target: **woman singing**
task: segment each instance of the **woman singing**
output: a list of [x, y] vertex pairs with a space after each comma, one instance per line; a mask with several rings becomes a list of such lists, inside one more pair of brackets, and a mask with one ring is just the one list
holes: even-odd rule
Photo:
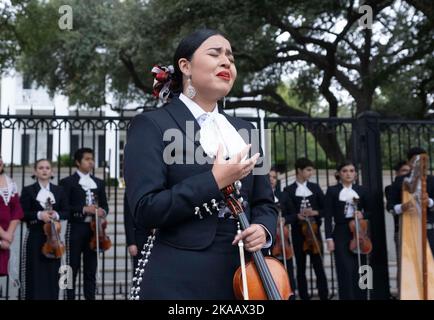
[[[154, 94], [171, 100], [165, 106], [155, 111], [141, 114], [135, 117], [128, 132], [128, 140], [125, 151], [125, 176], [128, 200], [137, 225], [145, 229], [158, 229], [150, 257], [143, 274], [139, 294], [141, 299], [234, 299], [232, 284], [233, 275], [240, 263], [240, 258], [237, 243], [242, 238], [246, 250], [251, 252], [270, 247], [276, 229], [277, 213], [272, 190], [266, 174], [256, 174], [254, 169], [260, 154], [256, 153], [247, 159], [250, 146], [239, 134], [239, 130], [250, 133], [254, 128], [250, 123], [227, 115], [217, 107], [217, 101], [223, 98], [230, 92], [237, 75], [232, 48], [227, 38], [217, 31], [205, 29], [190, 34], [180, 42], [175, 52], [173, 68], [154, 67]], [[237, 181], [242, 181], [241, 194], [250, 226], [237, 236], [237, 220], [227, 216], [227, 208], [223, 208], [221, 189]], [[251, 150], [259, 150], [259, 144], [252, 141]], [[214, 212], [210, 211], [215, 203], [219, 204]]]

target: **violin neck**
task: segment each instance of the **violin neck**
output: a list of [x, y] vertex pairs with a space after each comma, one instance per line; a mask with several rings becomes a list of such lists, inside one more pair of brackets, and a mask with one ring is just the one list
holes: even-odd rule
[[[252, 253], [256, 268], [259, 274], [266, 293], [269, 300], [280, 300], [282, 299], [279, 292], [277, 287], [273, 279], [270, 271], [266, 263], [263, 255], [261, 250]], [[238, 216], [242, 230], [247, 229], [250, 225], [244, 212], [237, 215]]]
[[56, 240], [57, 239], [56, 235], [57, 233], [55, 224], [53, 219], [51, 219], [50, 222], [51, 232], [51, 236], [52, 240]]

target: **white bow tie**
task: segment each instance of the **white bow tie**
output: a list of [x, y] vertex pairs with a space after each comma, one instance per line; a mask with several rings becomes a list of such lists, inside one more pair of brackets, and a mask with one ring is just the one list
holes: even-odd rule
[[229, 122], [225, 116], [219, 113], [208, 113], [208, 116], [201, 125], [200, 136], [200, 144], [207, 155], [212, 158], [216, 156], [219, 144], [222, 144], [224, 148], [224, 158], [231, 158], [242, 150], [247, 145], [241, 136]]
[[308, 197], [312, 195], [313, 194], [310, 190], [305, 184], [297, 184], [297, 187], [295, 195], [299, 197]]
[[82, 187], [84, 191], [87, 191], [91, 189], [96, 189], [97, 187], [96, 183], [95, 182], [90, 176], [91, 175], [82, 175], [80, 178], [79, 183]]
[[51, 204], [53, 204], [56, 202], [53, 193], [48, 190], [45, 188], [41, 188], [37, 195], [36, 199], [40, 204], [42, 208], [46, 209], [47, 201], [48, 197], [51, 200]]
[[345, 188], [345, 187], [340, 191], [339, 196], [339, 200], [341, 201], [348, 202], [352, 203], [354, 199], [355, 198], [359, 199], [359, 195], [351, 188]]

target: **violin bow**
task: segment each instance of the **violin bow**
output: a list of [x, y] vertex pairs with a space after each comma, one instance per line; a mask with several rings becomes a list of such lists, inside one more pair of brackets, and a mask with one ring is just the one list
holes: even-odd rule
[[[245, 261], [244, 250], [244, 243], [242, 239], [241, 238], [238, 242], [239, 251], [240, 257], [241, 269], [243, 288], [243, 292], [244, 300], [249, 300], [246, 271]], [[241, 233], [240, 223], [238, 221], [237, 224], [237, 234]]]
[[282, 216], [282, 212], [279, 206], [279, 228], [281, 241], [282, 251], [283, 262], [284, 264], [285, 270], [289, 270], [287, 268], [286, 256], [285, 247], [284, 228], [282, 222], [281, 224]]
[[93, 199], [93, 201], [95, 205], [95, 224], [96, 244], [97, 264], [97, 279], [100, 280], [101, 280], [100, 268], [100, 255], [99, 232], [99, 226], [100, 222], [98, 214], [99, 205], [98, 204], [98, 199], [96, 194], [92, 193]]

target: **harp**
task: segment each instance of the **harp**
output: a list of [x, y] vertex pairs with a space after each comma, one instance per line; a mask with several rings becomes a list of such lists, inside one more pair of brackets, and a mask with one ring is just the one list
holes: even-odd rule
[[400, 299], [405, 300], [434, 300], [434, 259], [427, 238], [426, 228], [427, 220], [427, 191], [426, 180], [428, 164], [428, 156], [424, 154], [414, 156], [411, 160], [412, 166], [412, 172], [410, 176], [404, 179], [402, 190], [402, 203], [412, 202], [411, 208], [401, 214], [400, 237], [400, 252], [401, 256], [400, 271]]

